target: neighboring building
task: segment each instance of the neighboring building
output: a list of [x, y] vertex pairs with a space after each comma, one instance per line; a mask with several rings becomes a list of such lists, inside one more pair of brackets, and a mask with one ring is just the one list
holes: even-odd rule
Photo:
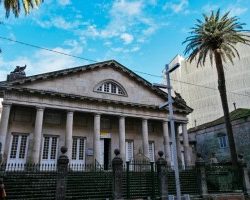
[[[88, 164], [96, 161], [107, 166], [111, 164], [114, 149], [119, 148], [123, 159], [127, 161], [132, 159], [141, 149], [145, 156], [149, 157], [151, 161], [155, 160], [156, 155], [159, 150], [165, 151], [167, 161], [171, 163], [171, 134], [169, 134], [169, 118], [167, 109], [159, 109], [159, 105], [166, 101], [167, 94], [133, 72], [115, 61], [111, 60], [94, 64], [26, 77], [24, 69], [16, 68], [8, 77], [8, 81], [0, 82], [0, 96], [3, 100], [2, 118], [0, 125], [0, 140], [4, 156], [7, 163], [28, 163], [55, 164], [58, 156], [60, 147], [64, 145], [68, 147], [68, 155], [72, 164]], [[187, 115], [193, 111], [181, 99], [175, 98], [174, 106], [176, 126], [181, 126], [184, 134], [183, 139], [184, 147], [180, 147], [179, 143], [178, 157], [186, 161], [187, 166], [190, 161], [187, 132]]]
[[[228, 139], [224, 122], [224, 117], [219, 118], [214, 121], [197, 126], [188, 130], [190, 142], [196, 143], [196, 151], [202, 154], [203, 157], [208, 163], [213, 153], [214, 153], [219, 162], [226, 162], [230, 161], [230, 151], [229, 146]], [[230, 117], [232, 122], [234, 137], [236, 145], [237, 154], [241, 154], [244, 156], [244, 160], [248, 163], [248, 166], [250, 166], [250, 109], [239, 108], [235, 110], [230, 113]]]
[[[186, 59], [179, 55], [177, 55], [170, 64], [180, 63], [182, 65], [171, 74], [173, 89], [182, 95], [188, 105], [195, 110], [188, 116], [189, 121], [188, 126], [189, 128], [200, 125], [204, 123], [209, 122], [223, 115], [223, 112], [218, 88], [217, 73], [215, 65], [211, 66], [210, 61], [206, 62], [204, 67], [197, 67], [196, 61], [194, 61], [190, 64]], [[224, 67], [226, 79], [226, 83], [229, 108], [230, 111], [234, 110], [233, 102], [237, 108], [250, 108], [250, 46], [244, 45], [237, 46], [241, 59], [235, 58], [233, 66], [230, 62], [225, 63]], [[234, 94], [236, 93], [242, 94], [243, 95]], [[178, 80], [178, 82], [173, 80]], [[211, 89], [208, 88], [215, 88]]]

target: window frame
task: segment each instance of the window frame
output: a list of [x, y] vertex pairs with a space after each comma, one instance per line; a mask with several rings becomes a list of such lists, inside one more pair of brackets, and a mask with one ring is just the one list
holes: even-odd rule
[[225, 135], [221, 135], [219, 136], [218, 137], [219, 147], [220, 149], [224, 149], [228, 147], [228, 145], [227, 136]]
[[[115, 81], [110, 79], [102, 81], [95, 86], [93, 91], [96, 92], [101, 93], [114, 95], [123, 96], [127, 97], [128, 96], [126, 91], [122, 85]], [[115, 93], [111, 91], [114, 91], [114, 85], [115, 87]]]

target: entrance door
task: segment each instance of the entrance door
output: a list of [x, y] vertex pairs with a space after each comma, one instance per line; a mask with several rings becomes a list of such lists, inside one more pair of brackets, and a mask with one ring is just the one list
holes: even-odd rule
[[85, 165], [85, 142], [86, 142], [85, 138], [81, 137], [73, 137], [72, 152], [72, 160], [71, 162], [73, 171], [74, 170], [80, 170], [84, 169]]
[[56, 136], [44, 136], [43, 138], [43, 142], [42, 155], [41, 164], [44, 165], [48, 166], [51, 170], [55, 169], [55, 166], [57, 157], [58, 141], [58, 137]]
[[100, 164], [103, 166], [104, 170], [108, 170], [110, 168], [111, 160], [111, 139], [109, 138], [101, 138], [100, 141], [100, 151], [101, 149], [100, 154], [101, 154], [100, 157]]
[[8, 164], [9, 166], [14, 165], [18, 165], [20, 166], [20, 170], [22, 170], [26, 162], [28, 145], [27, 143], [28, 139], [28, 135], [17, 134], [13, 134], [11, 140], [11, 144], [8, 159]]

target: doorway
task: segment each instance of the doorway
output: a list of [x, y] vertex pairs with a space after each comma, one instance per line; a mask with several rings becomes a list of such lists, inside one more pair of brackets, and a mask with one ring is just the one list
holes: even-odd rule
[[101, 158], [100, 159], [101, 163], [99, 164], [103, 165], [104, 170], [108, 170], [111, 166], [111, 139], [109, 138], [102, 138], [100, 141], [101, 154]]

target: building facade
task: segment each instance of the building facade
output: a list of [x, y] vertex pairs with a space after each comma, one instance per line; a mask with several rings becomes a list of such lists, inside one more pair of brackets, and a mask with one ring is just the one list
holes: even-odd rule
[[[97, 162], [102, 165], [107, 166], [111, 164], [114, 149], [119, 148], [124, 161], [129, 161], [141, 150], [151, 161], [155, 160], [156, 153], [160, 150], [164, 151], [167, 161], [171, 164], [171, 134], [169, 130], [169, 118], [167, 109], [159, 109], [159, 105], [166, 101], [167, 94], [114, 60], [32, 76], [15, 76], [15, 73], [26, 74], [18, 68], [12, 72], [8, 80], [0, 83], [2, 103], [2, 114], [0, 126], [0, 132], [1, 152], [4, 156], [5, 161], [10, 164], [15, 163], [23, 164], [28, 163], [55, 164], [60, 152], [60, 147], [65, 146], [69, 149], [67, 153], [71, 164], [82, 165]], [[178, 157], [188, 166], [190, 162], [189, 147], [187, 132], [187, 115], [193, 110], [184, 103], [175, 100], [174, 107], [176, 126], [183, 129], [183, 148], [180, 143], [180, 137], [177, 137], [178, 147]]]
[[[171, 64], [180, 63], [181, 66], [171, 74], [172, 82], [174, 90], [181, 94], [189, 106], [195, 110], [188, 116], [189, 120], [188, 128], [191, 128], [211, 121], [223, 115], [220, 97], [218, 90], [218, 82], [217, 73], [215, 65], [211, 65], [210, 61], [207, 61], [204, 66], [197, 67], [197, 61], [189, 62], [183, 57], [178, 55], [172, 60]], [[237, 58], [233, 59], [234, 63], [233, 65], [228, 61], [224, 65], [229, 109], [232, 112], [235, 108], [250, 108], [250, 46], [244, 45], [236, 45], [240, 55], [240, 59]]]
[[[196, 146], [196, 151], [201, 154], [204, 159], [209, 163], [211, 158], [215, 157], [217, 161], [223, 163], [231, 161], [228, 139], [224, 122], [224, 118], [222, 117], [215, 120], [190, 129], [188, 130], [189, 136], [190, 141], [193, 141]], [[234, 136], [236, 147], [237, 154], [241, 154], [248, 165], [249, 168], [250, 164], [250, 109], [244, 109], [240, 108], [235, 110], [230, 113], [230, 118], [231, 118]], [[195, 157], [192, 158], [195, 159]]]

